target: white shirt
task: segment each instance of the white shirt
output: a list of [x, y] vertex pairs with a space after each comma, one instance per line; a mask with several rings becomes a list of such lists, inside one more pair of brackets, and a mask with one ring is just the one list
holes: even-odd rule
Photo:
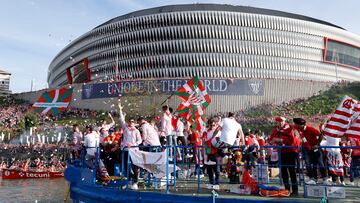
[[161, 136], [167, 136], [171, 134], [173, 130], [172, 123], [171, 124], [172, 118], [172, 117], [169, 111], [166, 111], [161, 118]]
[[[121, 111], [120, 113], [120, 124], [124, 132], [123, 133], [123, 139], [121, 143], [121, 149], [123, 149], [129, 145], [132, 146], [137, 146], [142, 143], [141, 135], [140, 134], [139, 130], [134, 127], [129, 127], [125, 122], [125, 117]], [[129, 149], [125, 149], [126, 151]]]
[[90, 155], [95, 156], [96, 148], [99, 147], [100, 140], [99, 139], [99, 135], [94, 131], [90, 133], [85, 137], [84, 144], [85, 148], [86, 147], [87, 154]]
[[[206, 137], [204, 137], [204, 140], [207, 141], [211, 139], [212, 137], [213, 139], [213, 133], [214, 133], [216, 128], [214, 129], [212, 129], [208, 128], [206, 132]], [[221, 134], [221, 132], [220, 129], [214, 137], [219, 137]]]
[[176, 133], [177, 137], [183, 137], [184, 135], [184, 124], [179, 118], [177, 121], [176, 129]]
[[141, 125], [142, 136], [143, 142], [146, 147], [147, 145], [154, 146], [160, 146], [161, 144], [160, 145], [159, 135], [157, 131], [154, 126], [150, 125], [149, 123], [145, 122], [145, 123]]
[[109, 124], [104, 124], [106, 125], [102, 124], [100, 127], [100, 129], [103, 128], [105, 133], [104, 132], [105, 136], [105, 137], [109, 135], [109, 129], [115, 125], [115, 123], [113, 122]]
[[234, 119], [232, 118], [223, 118], [221, 122], [222, 130], [220, 138], [220, 142], [221, 141], [227, 144], [232, 145], [235, 143], [237, 134], [239, 130], [243, 130], [242, 129], [241, 125]]

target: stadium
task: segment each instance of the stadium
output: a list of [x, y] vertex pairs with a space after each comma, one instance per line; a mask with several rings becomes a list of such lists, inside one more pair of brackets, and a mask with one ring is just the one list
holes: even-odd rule
[[[129, 92], [126, 88], [140, 90], [143, 100], [153, 105], [160, 102], [153, 99], [165, 98], [185, 81], [195, 75], [201, 77], [212, 98], [214, 104], [209, 107], [210, 113], [233, 111], [265, 103], [277, 104], [299, 98], [309, 97], [339, 81], [360, 81], [360, 36], [352, 33], [339, 26], [320, 20], [305, 16], [285, 12], [252, 7], [210, 4], [186, 4], [165, 6], [137, 11], [111, 19], [79, 37], [57, 54], [50, 65], [47, 78], [50, 89], [70, 84], [77, 85], [82, 94], [76, 105], [80, 107], [91, 100], [93, 108], [105, 108], [100, 101], [104, 98], [114, 97]], [[174, 97], [167, 102], [175, 107], [178, 103]], [[156, 90], [157, 94], [150, 94]], [[104, 91], [109, 93], [104, 96]]]

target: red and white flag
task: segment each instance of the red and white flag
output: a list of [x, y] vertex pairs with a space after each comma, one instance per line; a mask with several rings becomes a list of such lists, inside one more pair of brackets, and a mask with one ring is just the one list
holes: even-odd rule
[[178, 107], [175, 113], [180, 117], [182, 117], [189, 121], [193, 125], [193, 130], [197, 130], [202, 131], [205, 126], [205, 111], [211, 102], [211, 98], [207, 92], [206, 89], [201, 80], [198, 79], [198, 75], [189, 80], [173, 94], [178, 95], [183, 101]]
[[360, 115], [359, 115], [351, 122], [350, 126], [345, 133], [345, 136], [355, 138], [360, 139]]
[[357, 101], [353, 99], [346, 95], [329, 121], [326, 125], [324, 131], [324, 135], [336, 138], [341, 138], [349, 128], [354, 115], [354, 113], [360, 112], [360, 103]]

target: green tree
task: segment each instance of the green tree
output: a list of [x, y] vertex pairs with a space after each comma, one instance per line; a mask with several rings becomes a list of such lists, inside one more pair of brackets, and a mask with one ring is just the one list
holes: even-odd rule
[[19, 124], [19, 128], [23, 131], [28, 130], [32, 127], [37, 127], [39, 124], [39, 120], [37, 116], [37, 115], [32, 112], [30, 112], [26, 114], [20, 122]]

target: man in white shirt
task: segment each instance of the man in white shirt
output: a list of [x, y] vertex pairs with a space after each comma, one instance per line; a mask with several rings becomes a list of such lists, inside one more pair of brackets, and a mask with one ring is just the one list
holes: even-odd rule
[[157, 149], [150, 147], [153, 146], [160, 146], [160, 142], [159, 135], [157, 131], [154, 126], [150, 124], [142, 117], [141, 116], [138, 120], [138, 124], [139, 123], [142, 135], [143, 145], [147, 147], [144, 148], [144, 151], [149, 151], [151, 152], [156, 150]]
[[[163, 113], [162, 117], [161, 115], [160, 132], [160, 136], [162, 137], [166, 137], [168, 147], [169, 146], [177, 145], [176, 144], [176, 139], [174, 133], [174, 129], [172, 123], [173, 117], [170, 111], [170, 108], [166, 105], [162, 107]], [[170, 148], [170, 160], [172, 160], [173, 154], [173, 148]]]
[[167, 105], [166, 105], [162, 107], [163, 113], [162, 117], [161, 115], [160, 130], [160, 136], [166, 137], [167, 136], [171, 135], [173, 129], [171, 121], [172, 121], [172, 116]]
[[96, 150], [97, 146], [98, 148], [100, 143], [99, 136], [96, 132], [97, 131], [93, 131], [93, 127], [91, 126], [88, 127], [89, 131], [89, 132], [86, 137], [84, 141], [84, 145], [86, 148], [87, 156], [95, 156]]
[[[174, 115], [173, 121], [174, 126], [173, 126], [175, 134], [177, 144], [180, 140], [181, 144], [181, 146], [184, 146], [183, 150], [185, 157], [187, 154], [187, 147], [186, 149], [187, 144], [184, 133], [185, 128], [184, 124], [181, 119], [181, 118]], [[183, 161], [182, 160], [181, 148], [178, 148], [178, 153], [179, 161]]]
[[[124, 164], [125, 174], [127, 174], [128, 164], [128, 157], [129, 157], [128, 153], [128, 148], [135, 146], [139, 146], [142, 142], [141, 136], [139, 130], [135, 128], [135, 120], [133, 119], [129, 119], [128, 123], [125, 122], [125, 116], [122, 111], [123, 107], [122, 107], [121, 103], [118, 104], [119, 110], [120, 118], [120, 124], [123, 130], [123, 140], [121, 144], [121, 147], [124, 152]], [[132, 166], [133, 176], [132, 174], [133, 183], [130, 187], [130, 189], [137, 190], [138, 188], [137, 181], [138, 183], [138, 167], [134, 164], [132, 164]]]
[[219, 148], [223, 148], [230, 147], [234, 145], [238, 135], [240, 139], [240, 146], [244, 145], [244, 133], [243, 133], [241, 125], [235, 120], [235, 116], [233, 112], [229, 112], [228, 117], [223, 119], [222, 120], [220, 125], [221, 127], [221, 133], [219, 141], [216, 145], [215, 147]]
[[[94, 168], [94, 162], [96, 158], [96, 154], [97, 148], [99, 148], [100, 139], [99, 138], [99, 134], [95, 131], [93, 131], [93, 127], [91, 126], [88, 127], [89, 132], [85, 138], [84, 143], [85, 149], [86, 147], [86, 152], [85, 161], [87, 165], [91, 168]], [[104, 164], [100, 158], [99, 157], [99, 161], [98, 165], [100, 172], [100, 176], [103, 178], [109, 178], [109, 174], [108, 174]]]

